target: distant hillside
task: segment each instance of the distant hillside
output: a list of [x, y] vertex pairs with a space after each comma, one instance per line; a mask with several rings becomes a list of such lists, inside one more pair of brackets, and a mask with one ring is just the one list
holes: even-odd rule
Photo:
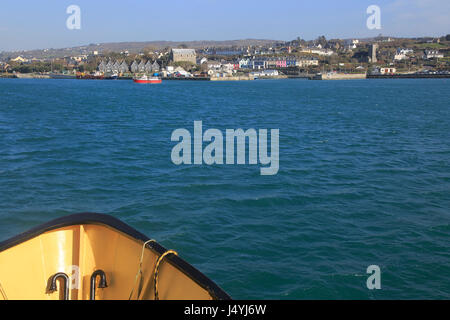
[[126, 42], [108, 43], [92, 44], [70, 48], [50, 49], [46, 49], [12, 52], [4, 52], [0, 53], [0, 59], [4, 60], [10, 57], [15, 57], [19, 55], [29, 58], [33, 57], [38, 58], [60, 58], [66, 56], [85, 54], [90, 54], [94, 51], [103, 52], [115, 52], [128, 51], [131, 53], [137, 53], [146, 48], [152, 48], [156, 50], [168, 47], [176, 48], [177, 47], [183, 45], [190, 48], [221, 47], [228, 47], [235, 46], [239, 47], [254, 46], [259, 46], [270, 45], [281, 41], [276, 40], [254, 39], [242, 39], [240, 40], [212, 41], [207, 40], [191, 41], [159, 41], [137, 42]]
[[143, 49], [148, 47], [152, 47], [156, 49], [161, 49], [167, 47], [177, 47], [181, 45], [184, 45], [190, 48], [219, 47], [223, 47], [236, 46], [240, 47], [245, 46], [254, 46], [272, 44], [281, 41], [275, 40], [251, 39], [244, 39], [240, 40], [212, 41], [208, 40], [190, 41], [160, 41], [138, 42], [105, 43], [97, 45], [94, 45], [94, 47], [101, 48], [108, 51], [120, 51], [127, 50], [131, 52], [136, 52]]

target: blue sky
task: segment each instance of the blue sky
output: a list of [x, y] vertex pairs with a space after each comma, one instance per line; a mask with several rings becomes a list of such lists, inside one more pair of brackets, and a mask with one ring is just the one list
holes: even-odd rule
[[[265, 0], [176, 0], [166, 1], [144, 0], [110, 1], [102, 0], [29, 0], [25, 1], [1, 0], [0, 9], [0, 51], [69, 47], [92, 43], [130, 41], [172, 40], [177, 41], [200, 40], [226, 40], [250, 38], [286, 40], [291, 40], [299, 36], [308, 40], [324, 35], [328, 38], [344, 38], [374, 36], [380, 34], [392, 36], [438, 36], [450, 33], [450, 0], [316, 0], [312, 1], [296, 0], [281, 1]], [[73, 3], [81, 8], [81, 30], [66, 29], [66, 8]], [[381, 30], [369, 30], [366, 26], [367, 15], [366, 8], [373, 3], [381, 8]]]

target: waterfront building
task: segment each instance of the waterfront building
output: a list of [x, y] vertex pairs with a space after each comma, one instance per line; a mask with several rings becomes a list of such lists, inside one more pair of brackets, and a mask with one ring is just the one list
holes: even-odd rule
[[279, 74], [280, 73], [276, 70], [260, 70], [262, 71], [251, 72], [250, 75], [254, 77], [269, 77], [278, 76]]
[[146, 71], [145, 65], [146, 65], [144, 61], [142, 59], [138, 66], [138, 72], [141, 73], [145, 73]]
[[207, 68], [210, 69], [215, 70], [219, 70], [221, 67], [221, 63], [217, 61], [216, 61], [211, 60], [207, 62]]
[[319, 62], [317, 58], [315, 57], [301, 57], [297, 59], [296, 64], [297, 67], [303, 67], [314, 66], [318, 66], [319, 64]]
[[287, 57], [285, 61], [286, 61], [286, 67], [295, 67], [297, 63], [297, 59], [294, 57]]
[[177, 67], [176, 69], [175, 67], [174, 74], [179, 77], [181, 76], [182, 77], [191, 77], [192, 75], [181, 67]]
[[384, 67], [380, 68], [380, 69], [379, 73], [384, 75], [387, 74], [395, 74], [396, 72], [396, 68], [388, 67]]
[[170, 58], [172, 62], [189, 62], [193, 64], [196, 64], [196, 53], [194, 49], [172, 49], [171, 52]]
[[235, 64], [233, 63], [223, 63], [221, 66], [221, 70], [225, 73], [232, 73], [235, 69]]
[[276, 67], [279, 68], [285, 68], [287, 67], [286, 58], [279, 58], [277, 59], [276, 60]]
[[257, 58], [252, 61], [252, 69], [265, 69], [266, 67], [266, 60], [261, 58]]
[[97, 68], [99, 72], [105, 73], [106, 71], [106, 63], [103, 61], [101, 61]]
[[156, 59], [152, 65], [152, 68], [153, 72], [159, 72], [161, 68], [160, 69], [160, 65], [157, 63]]
[[147, 73], [151, 73], [153, 72], [152, 67], [152, 62], [151, 64], [150, 60], [148, 60], [145, 65], [145, 72]]
[[243, 58], [238, 61], [239, 66], [239, 70], [240, 69], [252, 68], [252, 61], [248, 58]]
[[117, 61], [116, 61], [113, 66], [113, 71], [114, 73], [118, 73], [120, 72], [121, 64]]
[[274, 68], [278, 67], [278, 58], [276, 58], [270, 57], [272, 58], [268, 58], [266, 59], [266, 63], [264, 67], [265, 68]]
[[279, 74], [280, 73], [276, 70], [264, 70], [263, 72], [262, 70], [262, 75], [265, 76], [278, 76]]
[[122, 64], [121, 64], [119, 69], [120, 73], [125, 73], [129, 72], [129, 68], [126, 62], [124, 61], [123, 60]]
[[130, 68], [132, 73], [137, 73], [139, 69], [138, 65], [139, 64], [135, 61], [134, 60]]
[[106, 65], [105, 73], [106, 72], [108, 73], [113, 72], [113, 64], [111, 60], [110, 59]]

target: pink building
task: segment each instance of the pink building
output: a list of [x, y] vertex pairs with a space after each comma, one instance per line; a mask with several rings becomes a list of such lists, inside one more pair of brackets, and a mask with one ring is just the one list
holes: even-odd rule
[[277, 67], [281, 68], [285, 68], [287, 67], [286, 60], [285, 58], [280, 58], [282, 59], [277, 59], [276, 64]]

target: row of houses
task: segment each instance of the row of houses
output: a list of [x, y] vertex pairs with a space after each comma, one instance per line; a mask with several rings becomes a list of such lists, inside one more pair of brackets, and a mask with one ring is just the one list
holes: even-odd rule
[[258, 57], [256, 58], [246, 58], [240, 59], [238, 63], [240, 69], [267, 69], [280, 68], [299, 67], [318, 66], [319, 62], [317, 58], [313, 57], [270, 57], [266, 58], [262, 57]]
[[150, 73], [159, 72], [161, 68], [157, 61], [151, 62], [150, 60], [146, 61], [142, 60], [139, 62], [135, 61], [134, 60], [130, 67], [125, 61], [120, 62], [116, 61], [114, 62], [110, 60], [110, 61], [106, 63], [103, 60], [98, 67], [98, 71], [104, 73], [127, 73], [131, 71], [133, 73]]

